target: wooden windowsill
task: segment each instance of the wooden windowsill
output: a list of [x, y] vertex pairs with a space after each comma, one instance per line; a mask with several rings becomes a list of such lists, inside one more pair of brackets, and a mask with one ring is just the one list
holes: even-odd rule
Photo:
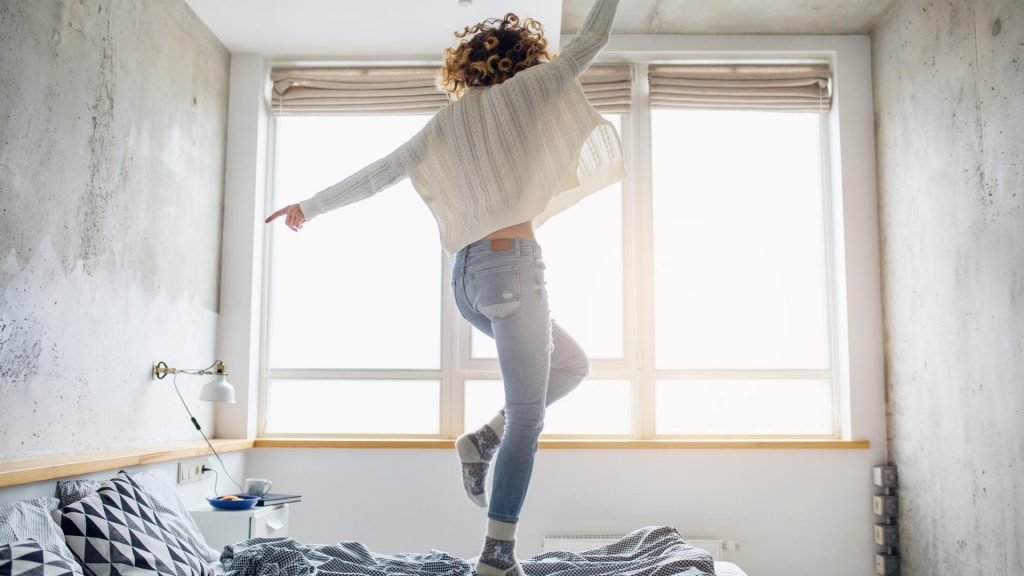
[[[199, 440], [150, 445], [145, 446], [44, 457], [24, 460], [0, 462], [0, 487], [10, 486], [92, 473], [166, 461], [178, 460], [202, 456], [212, 453], [204, 441]], [[253, 439], [216, 439], [211, 441], [219, 453], [249, 449], [253, 446]]]
[[[13, 461], [0, 462], [0, 488], [11, 486], [161, 462], [179, 460], [208, 455], [211, 451], [202, 440], [178, 442]], [[866, 449], [871, 446], [868, 440], [809, 440], [805, 439], [785, 440], [628, 440], [586, 439], [548, 439], [539, 441], [539, 448], [544, 449]], [[408, 448], [453, 449], [453, 439], [318, 438], [260, 438], [256, 439], [211, 439], [218, 452], [227, 452], [258, 448]]]
[[[870, 447], [869, 440], [838, 440], [834, 439], [812, 440], [805, 439], [787, 440], [747, 440], [739, 439], [717, 440], [626, 440], [590, 439], [540, 439], [538, 449], [866, 449]], [[399, 439], [377, 438], [257, 438], [254, 442], [255, 448], [425, 448], [450, 449], [454, 447], [454, 439]]]

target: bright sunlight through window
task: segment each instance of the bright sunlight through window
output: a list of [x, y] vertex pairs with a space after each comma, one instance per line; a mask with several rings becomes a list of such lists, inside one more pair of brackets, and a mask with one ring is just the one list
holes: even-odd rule
[[[543, 437], [635, 438], [834, 437], [838, 434], [832, 358], [827, 194], [821, 161], [828, 153], [820, 114], [787, 112], [659, 109], [650, 113], [650, 157], [630, 155], [638, 129], [631, 115], [605, 115], [620, 129], [627, 158], [627, 180], [593, 194], [536, 230], [545, 255], [551, 315], [588, 351], [592, 373], [575, 391], [548, 407]], [[408, 179], [369, 198], [320, 216], [297, 233], [276, 225], [269, 230], [266, 339], [261, 428], [262, 435], [452, 438], [489, 420], [503, 406], [503, 385], [493, 340], [465, 323], [451, 299], [448, 263], [429, 212]], [[275, 118], [273, 207], [297, 202], [387, 154], [426, 125], [427, 115], [383, 116], [282, 116]]]
[[[819, 114], [753, 111], [657, 110], [652, 112], [654, 346], [656, 433], [686, 435], [830, 435], [834, 432], [829, 333], [821, 155], [821, 130]], [[688, 379], [694, 374], [670, 370], [708, 371], [715, 379]], [[727, 371], [747, 370], [749, 378], [735, 378]], [[768, 370], [789, 370], [788, 378], [780, 378]]]

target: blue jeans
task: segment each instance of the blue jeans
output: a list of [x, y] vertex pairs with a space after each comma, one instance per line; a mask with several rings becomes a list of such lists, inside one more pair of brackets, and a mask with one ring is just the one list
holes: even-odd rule
[[505, 426], [500, 447], [495, 458], [492, 490], [487, 516], [505, 522], [517, 522], [530, 480], [539, 436], [543, 428], [546, 406], [566, 395], [589, 374], [590, 364], [583, 350], [550, 316], [544, 272], [545, 266], [540, 245], [533, 239], [510, 238], [496, 241], [504, 250], [492, 251], [492, 240], [480, 240], [468, 245], [457, 253], [453, 266], [451, 284], [456, 303], [463, 317], [482, 332], [495, 339], [505, 396]]

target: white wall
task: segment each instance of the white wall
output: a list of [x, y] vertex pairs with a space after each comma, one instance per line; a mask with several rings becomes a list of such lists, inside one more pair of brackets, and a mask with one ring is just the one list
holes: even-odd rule
[[[623, 533], [647, 525], [674, 525], [685, 537], [706, 535], [736, 540], [741, 548], [726, 555], [753, 576], [851, 576], [871, 573], [870, 467], [876, 456], [868, 450], [579, 450], [539, 450], [518, 530], [517, 555], [524, 559], [539, 553], [544, 533]], [[248, 475], [273, 479], [275, 491], [304, 494], [304, 501], [291, 507], [291, 534], [301, 541], [318, 544], [354, 539], [381, 553], [428, 552], [432, 547], [466, 559], [480, 553], [487, 514], [468, 500], [462, 486], [460, 465], [454, 450], [418, 449], [291, 449], [267, 448], [250, 451]]]

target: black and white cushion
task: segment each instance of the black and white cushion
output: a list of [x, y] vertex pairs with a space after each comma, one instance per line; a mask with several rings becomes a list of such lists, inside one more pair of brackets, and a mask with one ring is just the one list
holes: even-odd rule
[[213, 576], [213, 571], [204, 561], [191, 544], [175, 535], [158, 516], [151, 500], [136, 481], [122, 470], [93, 494], [61, 509], [61, 525], [67, 544], [87, 573], [94, 576], [138, 575]]
[[58, 502], [57, 498], [43, 497], [0, 505], [0, 544], [8, 544], [30, 540], [34, 541], [45, 550], [60, 557], [71, 566], [77, 576], [82, 576], [82, 570], [64, 539], [64, 535], [59, 526], [59, 518], [55, 518], [52, 513], [58, 510]]
[[0, 545], [0, 576], [71, 576], [75, 575], [71, 565], [58, 555], [43, 548], [38, 541], [27, 540]]
[[74, 480], [58, 480], [57, 483], [56, 493], [59, 503], [60, 508], [70, 505], [93, 493], [101, 487], [102, 483], [94, 480], [80, 479]]
[[[156, 512], [167, 528], [186, 541], [203, 556], [207, 562], [217, 562], [221, 552], [208, 546], [203, 535], [172, 484], [163, 476], [147, 471], [132, 473], [132, 478], [149, 496]], [[57, 485], [57, 494], [62, 508], [78, 501], [97, 491], [104, 484], [96, 480], [77, 479], [75, 480], [58, 480]], [[60, 541], [63, 545], [63, 534]], [[56, 520], [60, 521], [59, 514]]]

